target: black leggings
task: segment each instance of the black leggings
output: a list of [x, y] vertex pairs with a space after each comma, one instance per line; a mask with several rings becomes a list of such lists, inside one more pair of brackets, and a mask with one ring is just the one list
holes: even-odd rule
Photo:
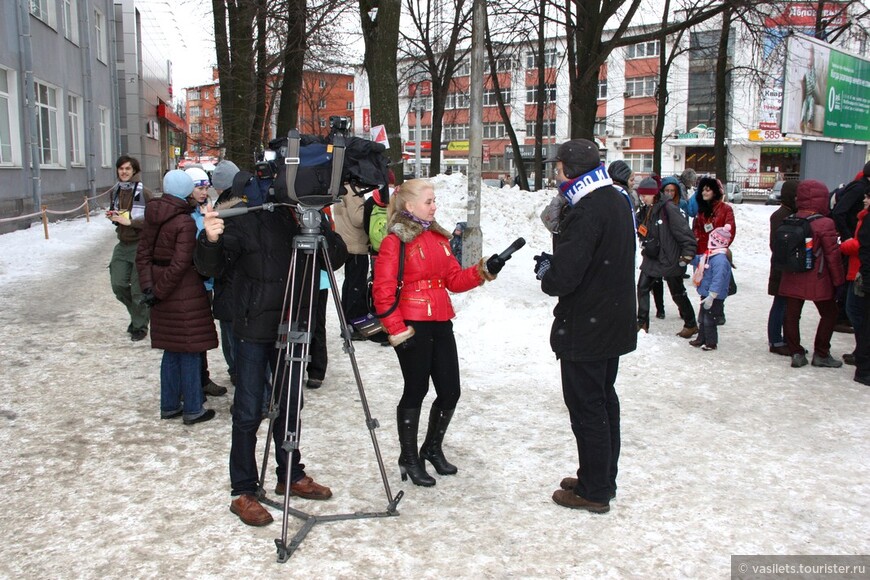
[[451, 321], [433, 322], [407, 321], [408, 325], [413, 327], [415, 331], [412, 344], [406, 349], [396, 349], [404, 380], [404, 391], [398, 407], [404, 409], [420, 408], [428, 391], [430, 376], [437, 395], [433, 406], [443, 410], [451, 410], [455, 408], [460, 396], [460, 380], [457, 349]]

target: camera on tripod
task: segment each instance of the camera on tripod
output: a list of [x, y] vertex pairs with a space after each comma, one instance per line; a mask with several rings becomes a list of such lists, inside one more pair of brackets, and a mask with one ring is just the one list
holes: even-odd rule
[[274, 180], [278, 173], [278, 166], [276, 162], [278, 156], [278, 152], [268, 149], [263, 151], [262, 158], [255, 162], [255, 174], [258, 180]]
[[344, 116], [330, 116], [330, 126], [331, 132], [339, 132], [344, 134], [349, 130], [351, 122], [351, 118]]

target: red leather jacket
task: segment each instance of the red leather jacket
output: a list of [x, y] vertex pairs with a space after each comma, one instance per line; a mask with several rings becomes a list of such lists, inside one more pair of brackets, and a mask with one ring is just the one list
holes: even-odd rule
[[848, 256], [848, 267], [846, 277], [846, 281], [854, 281], [861, 265], [860, 259], [858, 255], [859, 247], [859, 243], [857, 237], [858, 233], [868, 212], [867, 210], [861, 210], [858, 214], [858, 220], [853, 237], [841, 242], [840, 247], [841, 254]]
[[375, 308], [378, 313], [386, 312], [394, 304], [398, 278], [400, 241], [405, 241], [403, 283], [398, 305], [392, 313], [380, 320], [390, 335], [399, 334], [407, 329], [406, 321], [446, 321], [452, 319], [455, 315], [448, 292], [464, 292], [480, 286], [484, 282], [476, 265], [463, 270], [450, 249], [450, 234], [435, 222], [425, 231], [416, 223], [398, 215], [391, 220], [390, 232], [382, 242], [375, 267], [375, 275], [372, 292]]

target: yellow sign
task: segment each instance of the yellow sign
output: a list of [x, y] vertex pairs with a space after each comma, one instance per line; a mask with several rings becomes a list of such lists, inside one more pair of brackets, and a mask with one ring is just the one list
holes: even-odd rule
[[181, 148], [179, 147], [174, 147], [174, 157], [180, 157], [181, 155]]
[[470, 143], [467, 139], [463, 141], [452, 141], [448, 143], [447, 151], [469, 151], [470, 147]]

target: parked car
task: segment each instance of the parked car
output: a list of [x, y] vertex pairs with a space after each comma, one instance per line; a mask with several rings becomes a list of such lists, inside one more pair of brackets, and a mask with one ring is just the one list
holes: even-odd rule
[[781, 192], [784, 181], [776, 181], [771, 190], [765, 203], [767, 205], [779, 205], [781, 202]]
[[482, 182], [483, 184], [493, 188], [499, 189], [504, 185], [500, 179], [483, 179]]
[[726, 198], [729, 203], [738, 204], [743, 204], [743, 194], [741, 189], [738, 183], [731, 182], [726, 184]]

